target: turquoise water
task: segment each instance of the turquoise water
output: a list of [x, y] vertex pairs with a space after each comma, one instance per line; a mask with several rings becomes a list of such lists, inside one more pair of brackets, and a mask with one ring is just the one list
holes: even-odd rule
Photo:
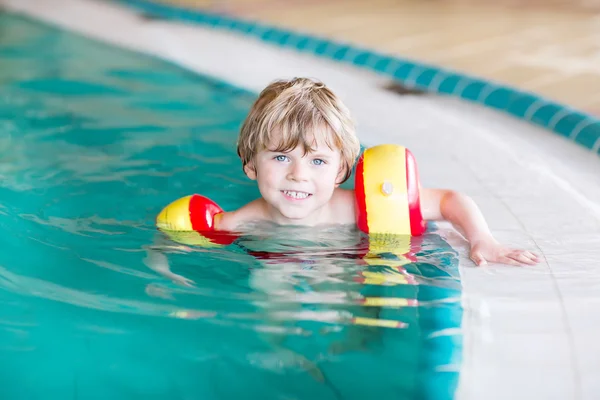
[[[231, 246], [215, 250], [182, 247], [170, 242], [157, 249], [166, 256], [173, 273], [195, 282], [190, 288], [149, 269], [147, 249], [160, 239], [152, 223], [160, 208], [175, 198], [196, 192], [208, 195], [228, 210], [242, 205], [259, 195], [255, 185], [243, 175], [235, 150], [236, 133], [255, 95], [215, 80], [186, 71], [165, 62], [106, 46], [11, 14], [0, 14], [0, 380], [0, 399], [80, 398], [85, 399], [214, 399], [244, 398], [279, 399], [353, 399], [376, 398], [415, 399], [451, 399], [456, 388], [462, 352], [460, 290], [457, 253], [433, 232], [405, 246], [384, 246], [364, 261], [365, 241], [356, 231], [342, 228], [313, 230], [261, 226]], [[364, 305], [364, 299], [393, 299], [386, 305]], [[400, 322], [400, 327], [367, 326], [358, 322], [381, 323]], [[417, 260], [408, 263], [402, 255], [409, 250]], [[411, 300], [410, 305], [398, 305], [402, 299]]]

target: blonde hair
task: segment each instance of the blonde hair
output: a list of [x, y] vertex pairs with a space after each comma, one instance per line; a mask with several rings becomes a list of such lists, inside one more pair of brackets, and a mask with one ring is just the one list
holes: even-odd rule
[[347, 180], [351, 174], [354, 163], [360, 151], [360, 143], [356, 136], [354, 123], [347, 108], [337, 96], [321, 82], [307, 78], [295, 78], [291, 80], [282, 80], [274, 81], [263, 90], [253, 105], [241, 128], [238, 142], [237, 151], [244, 167], [253, 160], [258, 152], [274, 145], [277, 147], [268, 150], [282, 152], [290, 151], [300, 144], [304, 147], [305, 154], [312, 150], [315, 142], [322, 140], [332, 149], [339, 149], [345, 175], [341, 183]]

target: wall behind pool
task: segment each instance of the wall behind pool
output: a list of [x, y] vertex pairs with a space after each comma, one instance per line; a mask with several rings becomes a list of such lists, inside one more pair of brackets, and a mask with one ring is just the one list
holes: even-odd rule
[[151, 16], [194, 23], [235, 32], [278, 46], [291, 49], [369, 70], [391, 78], [407, 87], [434, 93], [453, 96], [504, 112], [547, 129], [591, 150], [600, 155], [600, 119], [582, 111], [526, 91], [446, 69], [442, 67], [430, 65], [333, 40], [280, 28], [264, 24], [200, 10], [194, 10], [158, 3], [151, 0], [117, 0]]

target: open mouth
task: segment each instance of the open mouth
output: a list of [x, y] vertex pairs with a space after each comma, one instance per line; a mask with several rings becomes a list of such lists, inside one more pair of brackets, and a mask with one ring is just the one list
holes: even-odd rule
[[297, 200], [301, 200], [309, 198], [312, 194], [305, 192], [297, 191], [285, 190], [280, 191], [287, 197], [293, 199]]

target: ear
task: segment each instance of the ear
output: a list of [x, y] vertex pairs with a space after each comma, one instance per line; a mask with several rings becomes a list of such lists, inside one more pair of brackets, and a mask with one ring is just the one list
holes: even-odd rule
[[250, 161], [243, 167], [245, 174], [252, 180], [256, 180], [257, 174], [256, 175], [256, 170], [252, 161]]
[[340, 186], [342, 182], [345, 177], [346, 173], [345, 167], [343, 166], [341, 166], [338, 173], [336, 177], [335, 186], [336, 188]]

